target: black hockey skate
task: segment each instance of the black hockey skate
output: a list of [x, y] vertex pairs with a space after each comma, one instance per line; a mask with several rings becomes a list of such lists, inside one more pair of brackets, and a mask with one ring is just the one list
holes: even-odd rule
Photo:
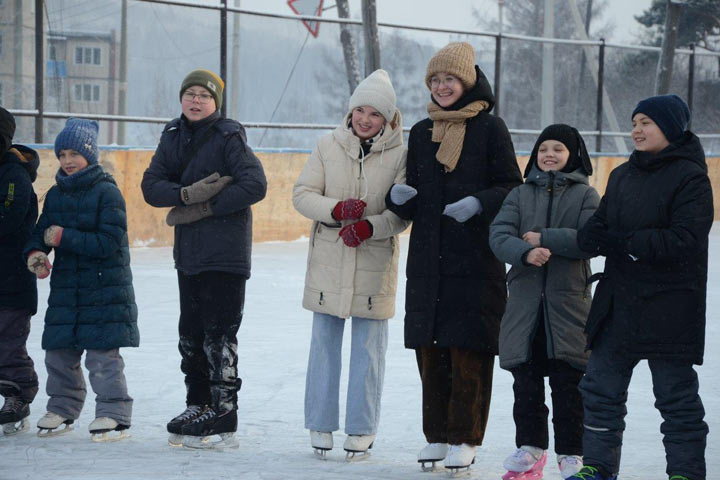
[[2, 430], [5, 435], [13, 435], [29, 430], [29, 425], [28, 418], [30, 413], [29, 404], [25, 402], [18, 396], [9, 396], [5, 398], [4, 406], [0, 410], [0, 425], [2, 425]]
[[222, 450], [226, 449], [239, 447], [235, 434], [237, 427], [237, 414], [236, 410], [230, 410], [219, 414], [212, 408], [208, 408], [203, 414], [182, 426], [181, 432], [184, 437], [182, 445], [188, 448], [207, 449], [218, 449]]
[[167, 430], [169, 434], [168, 442], [171, 446], [178, 447], [183, 445], [183, 440], [182, 427], [192, 421], [206, 412], [208, 408], [206, 405], [189, 405], [182, 413], [172, 419], [167, 425]]

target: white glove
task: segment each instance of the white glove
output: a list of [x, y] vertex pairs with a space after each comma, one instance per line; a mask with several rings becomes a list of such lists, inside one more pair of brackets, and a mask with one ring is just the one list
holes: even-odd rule
[[473, 216], [482, 212], [482, 207], [479, 200], [473, 196], [468, 196], [458, 201], [447, 205], [446, 204], [443, 214], [451, 217], [460, 223], [463, 223]]
[[390, 194], [391, 201], [396, 205], [402, 205], [417, 195], [417, 190], [409, 185], [403, 184], [394, 184], [391, 189]]

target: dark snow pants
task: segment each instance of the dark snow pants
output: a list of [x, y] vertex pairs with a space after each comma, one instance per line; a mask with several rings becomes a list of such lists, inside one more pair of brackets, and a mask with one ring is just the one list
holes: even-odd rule
[[575, 455], [582, 456], [583, 416], [582, 398], [577, 385], [583, 377], [583, 372], [571, 366], [568, 362], [547, 358], [547, 339], [542, 321], [533, 342], [532, 360], [512, 369], [514, 397], [513, 417], [516, 425], [516, 447], [527, 445], [547, 449], [549, 444], [548, 421], [549, 410], [545, 404], [545, 386], [544, 377], [549, 377], [553, 408], [554, 442], [555, 452], [560, 455]]
[[[619, 469], [623, 434], [625, 427], [626, 404], [631, 376], [638, 361], [627, 356], [615, 342], [611, 329], [600, 333], [594, 343], [584, 379], [579, 383], [583, 398], [585, 427], [583, 442], [584, 464], [600, 466], [612, 473], [617, 473]], [[703, 419], [705, 413], [698, 391], [699, 385], [697, 375], [691, 363], [651, 358], [648, 362], [652, 377], [655, 405], [664, 420], [660, 427], [665, 448], [668, 475], [682, 475], [694, 480], [706, 480], [705, 450], [708, 427]]]
[[202, 272], [196, 275], [187, 275], [178, 271], [179, 292], [180, 296], [179, 349], [182, 357], [181, 369], [184, 374], [187, 391], [186, 401], [188, 405], [209, 405], [219, 412], [237, 409], [237, 392], [240, 388], [241, 380], [237, 375], [237, 333], [242, 320], [246, 279], [243, 275], [214, 271]]
[[428, 443], [439, 443], [481, 445], [485, 434], [491, 400], [494, 356], [466, 349], [452, 348], [424, 348], [416, 349], [416, 357], [422, 382], [423, 406], [423, 430]]
[[13, 309], [5, 307], [0, 307], [0, 395], [6, 396], [19, 396], [27, 403], [31, 403], [37, 394], [38, 388], [38, 378], [35, 371], [33, 362], [27, 353], [26, 344], [30, 329], [31, 311], [24, 309]]

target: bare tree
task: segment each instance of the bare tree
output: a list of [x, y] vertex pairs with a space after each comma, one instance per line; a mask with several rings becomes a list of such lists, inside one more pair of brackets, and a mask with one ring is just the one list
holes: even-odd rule
[[667, 0], [667, 5], [664, 30], [661, 51], [661, 55], [656, 74], [655, 90], [656, 94], [665, 94], [669, 92], [673, 69], [675, 50], [677, 42], [679, 20], [681, 7], [684, 2], [679, 0]]
[[[348, 83], [350, 94], [354, 91], [359, 82], [362, 80], [355, 39], [352, 34], [351, 27], [346, 24], [340, 24], [340, 38], [343, 51]], [[348, 0], [336, 0], [336, 4], [338, 11], [339, 18], [349, 18], [349, 9]]]

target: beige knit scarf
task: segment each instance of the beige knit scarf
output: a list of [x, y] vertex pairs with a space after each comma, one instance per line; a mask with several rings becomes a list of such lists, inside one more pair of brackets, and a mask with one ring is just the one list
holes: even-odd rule
[[451, 172], [455, 169], [461, 153], [465, 135], [466, 127], [466, 120], [475, 116], [480, 112], [489, 108], [489, 102], [479, 100], [470, 103], [459, 110], [446, 110], [431, 101], [428, 105], [427, 109], [430, 119], [433, 120], [432, 136], [432, 141], [441, 144], [436, 154], [436, 158], [444, 167], [446, 172]]

